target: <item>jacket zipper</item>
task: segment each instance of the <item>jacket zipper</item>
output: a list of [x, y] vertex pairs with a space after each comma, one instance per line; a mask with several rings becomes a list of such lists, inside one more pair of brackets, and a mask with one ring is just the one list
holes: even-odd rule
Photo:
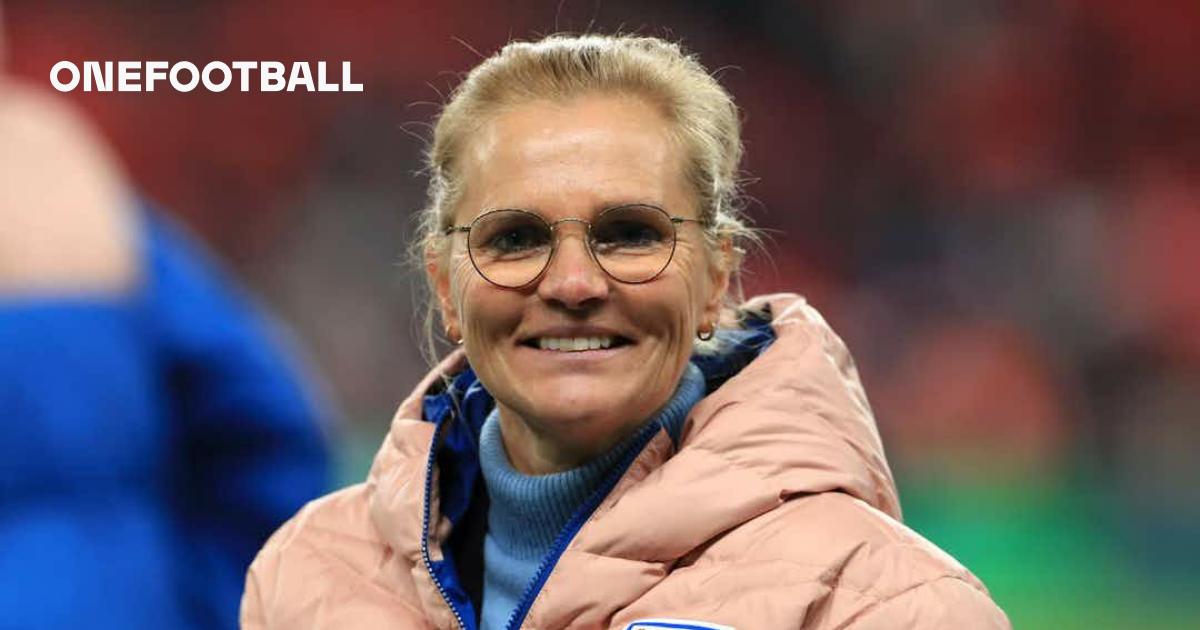
[[549, 554], [543, 559], [534, 579], [527, 587], [518, 606], [513, 612], [506, 626], [506, 630], [518, 630], [557, 562], [575, 536], [623, 476], [629, 467], [661, 427], [658, 423], [653, 423], [642, 429], [643, 434], [635, 442], [602, 484], [575, 513], [557, 537]]
[[434, 571], [428, 546], [429, 534], [430, 509], [433, 473], [437, 453], [442, 436], [443, 422], [454, 412], [450, 411], [435, 424], [435, 432], [428, 459], [425, 475], [424, 500], [421, 547], [423, 560], [431, 578], [445, 602], [453, 614], [461, 630], [468, 630], [468, 627], [461, 613], [451, 601], [444, 586]]

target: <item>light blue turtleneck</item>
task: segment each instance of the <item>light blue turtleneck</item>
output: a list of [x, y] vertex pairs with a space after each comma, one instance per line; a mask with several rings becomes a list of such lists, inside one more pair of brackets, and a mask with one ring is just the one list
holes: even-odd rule
[[[484, 544], [484, 584], [481, 626], [484, 630], [498, 630], [504, 627], [560, 532], [632, 445], [639, 431], [597, 458], [579, 467], [558, 473], [534, 476], [525, 475], [512, 468], [502, 441], [498, 412], [494, 408], [483, 425], [480, 437], [480, 464], [489, 495], [488, 530]], [[673, 396], [648, 422], [662, 426], [677, 444], [688, 412], [704, 396], [705, 380], [699, 368], [689, 363]]]

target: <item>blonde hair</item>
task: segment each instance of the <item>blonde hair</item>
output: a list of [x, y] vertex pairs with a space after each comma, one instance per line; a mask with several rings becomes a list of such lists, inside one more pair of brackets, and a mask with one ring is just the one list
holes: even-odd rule
[[[588, 94], [625, 95], [639, 97], [660, 108], [673, 127], [673, 136], [686, 155], [685, 173], [695, 193], [699, 217], [704, 220], [711, 254], [725, 241], [731, 241], [733, 256], [720, 256], [734, 280], [727, 304], [741, 298], [736, 280], [744, 247], [759, 240], [741, 213], [739, 193], [739, 166], [743, 152], [738, 111], [729, 93], [680, 45], [652, 37], [620, 35], [558, 35], [531, 42], [512, 42], [474, 68], [454, 90], [437, 119], [427, 153], [428, 201], [422, 212], [413, 254], [419, 260], [443, 247], [443, 230], [450, 225], [464, 186], [459, 168], [465, 144], [499, 111], [536, 100], [561, 101]], [[429, 358], [433, 359], [434, 300], [430, 299], [426, 322]]]

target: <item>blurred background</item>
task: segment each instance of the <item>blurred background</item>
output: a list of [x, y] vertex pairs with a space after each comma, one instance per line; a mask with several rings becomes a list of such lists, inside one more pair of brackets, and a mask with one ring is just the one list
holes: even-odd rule
[[806, 293], [854, 349], [900, 485], [907, 523], [963, 561], [982, 578], [1018, 628], [1200, 628], [1200, 319], [1200, 2], [929, 0], [724, 1], [374, 2], [95, 2], [6, 1], [8, 71], [48, 88], [48, 69], [58, 60], [350, 60], [362, 93], [66, 93], [101, 127], [145, 195], [201, 235], [307, 347], [343, 416], [335, 447], [339, 486], [362, 479], [396, 406], [428, 368], [419, 351], [421, 278], [403, 257], [425, 189], [419, 172], [428, 123], [460, 75], [508, 40], [564, 30], [628, 31], [681, 39], [731, 90], [744, 112], [749, 216], [770, 234], [768, 251], [749, 260], [747, 293], [788, 290]]

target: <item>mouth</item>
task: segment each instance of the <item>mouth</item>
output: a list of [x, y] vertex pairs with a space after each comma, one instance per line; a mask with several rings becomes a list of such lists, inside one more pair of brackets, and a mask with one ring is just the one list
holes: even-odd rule
[[539, 350], [570, 353], [612, 349], [632, 344], [631, 340], [624, 337], [612, 335], [601, 335], [597, 336], [573, 337], [535, 337], [523, 341], [521, 345]]

